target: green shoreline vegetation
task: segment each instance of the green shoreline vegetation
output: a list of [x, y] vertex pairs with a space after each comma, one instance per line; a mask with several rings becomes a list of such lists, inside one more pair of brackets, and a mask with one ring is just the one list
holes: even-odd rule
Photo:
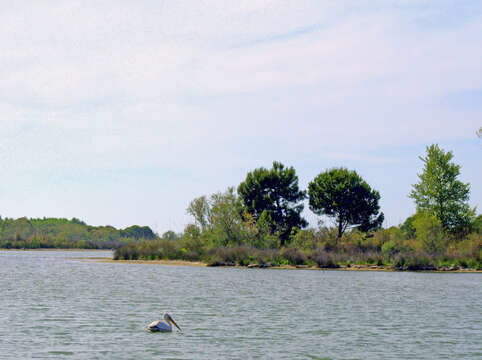
[[0, 218], [0, 248], [7, 249], [110, 249], [117, 248], [125, 244], [143, 240], [155, 240], [157, 237], [149, 227], [134, 225], [124, 229], [117, 229], [111, 226], [91, 226], [80, 220], [75, 218], [70, 220], [62, 218], [51, 218], [31, 219], [24, 217], [16, 219], [4, 218]]
[[[470, 186], [458, 180], [460, 167], [452, 162], [453, 154], [431, 144], [427, 149], [426, 157], [420, 157], [424, 164], [423, 170], [409, 195], [416, 203], [416, 212], [397, 227], [381, 228], [384, 216], [379, 207], [380, 194], [369, 185], [354, 171], [343, 168], [328, 169], [317, 176], [310, 182], [306, 191], [299, 189], [295, 169], [274, 161], [271, 169], [259, 168], [248, 173], [246, 178], [238, 187], [192, 200], [186, 210], [195, 221], [187, 225], [182, 233], [168, 231], [159, 236], [149, 228], [136, 225], [120, 230], [110, 226], [92, 227], [77, 219], [0, 219], [0, 248], [34, 249], [39, 248], [64, 248], [115, 249], [113, 260], [157, 262], [167, 260], [175, 260], [202, 263], [212, 266], [280, 267], [431, 271], [482, 270], [482, 215], [476, 216], [476, 209], [468, 206]], [[306, 199], [312, 213], [332, 219], [334, 226], [327, 226], [320, 220], [317, 227], [309, 227], [302, 215]]]

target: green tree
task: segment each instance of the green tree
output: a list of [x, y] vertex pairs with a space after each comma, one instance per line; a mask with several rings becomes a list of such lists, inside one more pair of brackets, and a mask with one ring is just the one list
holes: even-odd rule
[[413, 222], [413, 226], [415, 229], [416, 238], [421, 241], [424, 250], [432, 254], [436, 253], [442, 249], [443, 247], [442, 239], [443, 235], [443, 231], [441, 223], [439, 219], [433, 214], [426, 211], [419, 211], [414, 217]]
[[414, 214], [406, 219], [402, 225], [400, 227], [401, 230], [407, 239], [414, 239], [415, 237], [415, 228], [413, 224], [414, 220], [415, 220], [416, 214]]
[[285, 166], [279, 162], [273, 162], [272, 169], [267, 169], [262, 167], [248, 173], [245, 181], [238, 186], [238, 193], [247, 212], [253, 215], [258, 220], [265, 211], [265, 219], [271, 219], [270, 228], [271, 234], [277, 234], [280, 238], [280, 245], [284, 246], [289, 239], [291, 232], [294, 227], [303, 228], [307, 226], [307, 221], [300, 216], [304, 206], [302, 202], [306, 197], [305, 192], [300, 190], [298, 186], [298, 178], [293, 167], [285, 168]]
[[1, 238], [11, 240], [13, 239], [18, 240], [24, 240], [35, 233], [35, 229], [29, 219], [25, 217], [14, 219], [6, 219], [3, 221], [2, 228]]
[[427, 211], [435, 215], [440, 221], [444, 230], [453, 233], [467, 232], [475, 216], [475, 208], [471, 209], [468, 203], [470, 190], [470, 183], [464, 183], [457, 179], [460, 173], [460, 166], [451, 162], [453, 155], [451, 151], [446, 152], [437, 145], [433, 144], [426, 148], [426, 157], [420, 157], [424, 164], [424, 168], [422, 173], [418, 175], [420, 181], [413, 185], [413, 189], [409, 195], [415, 202], [418, 210]]
[[211, 196], [210, 204], [211, 203], [209, 222], [214, 236], [215, 244], [219, 246], [238, 245], [242, 243], [242, 218], [241, 216], [242, 206], [233, 188], [229, 187], [224, 193], [216, 193]]
[[350, 171], [345, 168], [334, 168], [319, 174], [308, 186], [309, 202], [310, 209], [317, 215], [326, 215], [335, 219], [338, 229], [338, 240], [349, 226], [355, 225], [360, 231], [368, 231], [380, 227], [384, 219], [383, 213], [379, 213], [379, 203], [380, 196], [377, 190], [372, 190], [368, 184], [354, 171]]
[[472, 231], [479, 234], [482, 234], [482, 214], [479, 214], [474, 220], [472, 224]]
[[207, 196], [201, 196], [191, 201], [187, 209], [187, 213], [194, 217], [196, 224], [201, 227], [202, 231], [206, 230], [208, 225], [210, 214], [210, 205], [206, 197]]
[[166, 239], [171, 241], [175, 241], [179, 240], [180, 236], [173, 231], [171, 230], [167, 230], [169, 231], [164, 232], [161, 237], [162, 239]]
[[121, 230], [120, 235], [124, 237], [128, 237], [138, 239], [151, 239], [151, 240], [156, 238], [156, 236], [152, 230], [147, 226], [142, 226], [134, 225], [129, 227], [128, 227], [123, 230]]

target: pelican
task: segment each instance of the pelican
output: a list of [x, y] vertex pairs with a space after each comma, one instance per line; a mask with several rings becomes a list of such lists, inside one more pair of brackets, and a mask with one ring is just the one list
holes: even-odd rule
[[147, 330], [151, 331], [152, 332], [172, 332], [172, 328], [171, 324], [173, 324], [180, 330], [178, 331], [182, 331], [181, 329], [167, 312], [162, 315], [165, 322], [164, 322], [160, 320], [157, 320], [148, 325]]

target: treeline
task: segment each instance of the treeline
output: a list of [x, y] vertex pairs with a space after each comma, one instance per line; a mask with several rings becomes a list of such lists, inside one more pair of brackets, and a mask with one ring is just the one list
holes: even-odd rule
[[[230, 187], [227, 191], [194, 199], [186, 210], [194, 218], [194, 223], [188, 224], [180, 235], [169, 231], [159, 239], [121, 246], [114, 254], [114, 259], [178, 259], [207, 262], [212, 265], [234, 265], [267, 267], [277, 265], [315, 266], [326, 268], [366, 266], [388, 267], [401, 270], [424, 270], [468, 268], [482, 269], [482, 216], [468, 205], [470, 186], [458, 180], [460, 167], [452, 163], [453, 154], [432, 144], [427, 149], [426, 157], [422, 157], [424, 169], [409, 195], [415, 202], [417, 211], [402, 224], [385, 229], [381, 227], [384, 217], [379, 207], [380, 194], [369, 186], [356, 172], [343, 168], [328, 169], [317, 176], [309, 183], [307, 191], [299, 189], [295, 169], [274, 161], [272, 169], [260, 168], [248, 173], [246, 179], [235, 189]], [[307, 221], [301, 216], [307, 199], [310, 211], [332, 219], [334, 226], [327, 226], [320, 220], [318, 226], [307, 228]]]
[[80, 220], [75, 218], [70, 220], [61, 218], [53, 218], [31, 219], [24, 217], [19, 219], [0, 218], [0, 248], [15, 249], [62, 248], [107, 249], [116, 248], [124, 244], [130, 243], [143, 240], [153, 240], [157, 238], [153, 231], [148, 227], [135, 225], [122, 229], [117, 229], [111, 226], [91, 226]]

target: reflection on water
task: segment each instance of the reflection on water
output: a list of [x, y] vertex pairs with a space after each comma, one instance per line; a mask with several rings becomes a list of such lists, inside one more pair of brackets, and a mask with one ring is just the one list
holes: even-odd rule
[[[482, 358], [482, 274], [449, 274], [240, 269], [147, 265], [87, 262], [76, 257], [111, 257], [110, 252], [44, 252], [0, 251], [0, 359], [12, 358], [141, 359], [163, 358], [182, 359], [423, 359], [478, 359]], [[146, 332], [145, 327], [152, 321], [160, 318], [163, 311], [168, 311], [183, 329], [183, 333], [160, 334]]]

